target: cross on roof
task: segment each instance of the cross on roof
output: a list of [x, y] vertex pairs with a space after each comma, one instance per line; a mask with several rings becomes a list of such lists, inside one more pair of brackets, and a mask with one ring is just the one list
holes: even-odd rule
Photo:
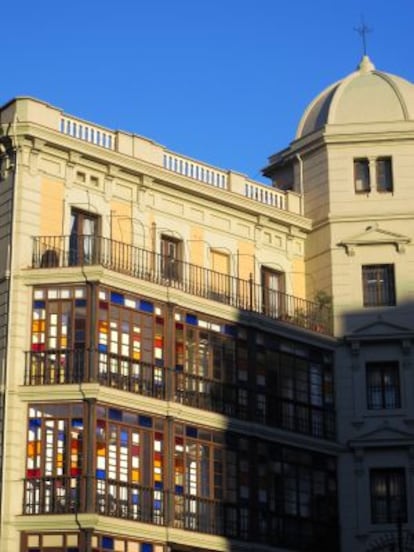
[[372, 31], [365, 23], [363, 17], [361, 17], [361, 25], [353, 29], [360, 35], [362, 41], [363, 49], [363, 55], [365, 56], [367, 53], [366, 35]]

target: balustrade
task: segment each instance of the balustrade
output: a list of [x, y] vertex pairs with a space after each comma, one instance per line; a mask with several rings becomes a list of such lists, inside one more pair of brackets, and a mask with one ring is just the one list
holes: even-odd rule
[[179, 260], [174, 260], [174, 270], [165, 270], [165, 255], [106, 238], [86, 235], [77, 237], [75, 245], [71, 236], [47, 236], [34, 238], [32, 268], [54, 268], [91, 265], [100, 265], [110, 270], [161, 285], [179, 289], [186, 293], [225, 304], [246, 311], [263, 314], [272, 319], [279, 320], [307, 329], [328, 335], [332, 334], [331, 308], [275, 290], [270, 290], [250, 279], [243, 279]]

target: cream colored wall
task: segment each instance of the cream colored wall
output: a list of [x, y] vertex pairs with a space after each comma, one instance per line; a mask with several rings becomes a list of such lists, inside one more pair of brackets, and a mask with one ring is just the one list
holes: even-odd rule
[[41, 195], [40, 218], [40, 227], [39, 229], [40, 235], [44, 236], [49, 235], [58, 236], [62, 234], [64, 188], [63, 183], [60, 181], [52, 180], [48, 178], [43, 178], [41, 182], [40, 197]]
[[[70, 267], [58, 271], [30, 270], [32, 254], [31, 236], [68, 234], [70, 229], [70, 210], [74, 207], [100, 215], [102, 220], [102, 235], [158, 251], [161, 233], [170, 233], [184, 241], [186, 260], [212, 269], [211, 249], [228, 254], [230, 274], [247, 278], [253, 271], [259, 283], [259, 269], [262, 264], [286, 271], [289, 293], [302, 292], [301, 271], [305, 234], [310, 222], [299, 216], [248, 200], [243, 197], [197, 183], [154, 167], [147, 174], [139, 161], [83, 143], [46, 127], [41, 128], [42, 138], [38, 143], [20, 136], [21, 155], [15, 196], [14, 253], [10, 321], [6, 426], [7, 439], [6, 443], [4, 488], [6, 497], [3, 515], [4, 529], [0, 539], [0, 549], [9, 552], [19, 552], [19, 528], [33, 526], [33, 518], [22, 521], [23, 484], [26, 456], [26, 423], [27, 403], [42, 400], [82, 400], [86, 394], [94, 398], [100, 393], [98, 386], [80, 390], [78, 386], [53, 386], [43, 389], [41, 397], [37, 390], [23, 385], [25, 365], [23, 352], [29, 349], [33, 285], [43, 282], [59, 283], [101, 279], [104, 283], [186, 306], [190, 299], [179, 289], [171, 289], [135, 279], [129, 276], [111, 273], [100, 267]], [[191, 300], [191, 308], [228, 320], [239, 320], [243, 315], [237, 308], [194, 296]], [[59, 121], [46, 105], [29, 107], [24, 113], [44, 117], [48, 125]], [[54, 531], [56, 523], [50, 516], [44, 516], [40, 524], [45, 530]], [[223, 417], [210, 413], [204, 414], [208, 423], [218, 425]], [[76, 519], [67, 515], [66, 526], [77, 531]], [[179, 416], [193, 417], [193, 412], [180, 405]], [[117, 390], [112, 401], [122, 404], [125, 397]], [[136, 406], [136, 397], [130, 397], [131, 405]], [[253, 323], [250, 314], [243, 323]], [[286, 326], [285, 334], [296, 330]], [[210, 537], [216, 547], [219, 538]], [[131, 531], [136, 531], [136, 524], [131, 523]], [[69, 148], [76, 143], [77, 149]], [[37, 133], [37, 127], [30, 132]]]
[[305, 194], [304, 211], [304, 215], [312, 219], [314, 223], [326, 217], [329, 212], [330, 190], [328, 184], [328, 157], [326, 151], [322, 148], [303, 154], [302, 160], [303, 166], [303, 189]]
[[[400, 214], [409, 212], [409, 202], [414, 199], [414, 188], [412, 184], [412, 176], [414, 169], [414, 142], [382, 140], [377, 142], [335, 144], [329, 147], [329, 174], [331, 194], [330, 205], [330, 213], [355, 217], [361, 214], [366, 220], [372, 217], [388, 217], [393, 214]], [[371, 180], [371, 194], [354, 194], [353, 160], [360, 157], [372, 160], [372, 169], [374, 169], [375, 158], [392, 156], [394, 190], [393, 193], [378, 193], [375, 188], [375, 181]]]
[[132, 211], [131, 204], [112, 199], [110, 204], [111, 220], [111, 238], [116, 241], [129, 245], [133, 244], [133, 238], [132, 236], [133, 230]]
[[189, 254], [189, 261], [193, 264], [199, 266], [203, 266], [205, 257], [205, 250], [204, 231], [200, 227], [196, 226], [192, 226], [190, 229], [189, 246], [188, 244]]
[[255, 244], [252, 242], [239, 241], [237, 246], [238, 271], [237, 276], [242, 279], [247, 280], [252, 276], [254, 276], [255, 270]]

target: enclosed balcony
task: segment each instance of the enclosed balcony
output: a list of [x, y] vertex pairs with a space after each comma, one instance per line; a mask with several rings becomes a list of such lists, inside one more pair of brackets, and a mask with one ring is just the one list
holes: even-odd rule
[[175, 369], [150, 364], [120, 355], [110, 354], [91, 349], [60, 350], [26, 351], [25, 374], [25, 386], [94, 383], [120, 390], [161, 400], [168, 400], [195, 408], [209, 411], [240, 419], [311, 436], [321, 439], [335, 439], [335, 413], [331, 399], [327, 390], [330, 385], [330, 374], [327, 370], [321, 379], [314, 372], [310, 377], [310, 394], [305, 392], [306, 383], [302, 381], [302, 392], [301, 396], [292, 394], [291, 389], [282, 385], [279, 391], [275, 388], [263, 388], [255, 385], [221, 381]]
[[56, 269], [76, 266], [99, 265], [110, 270], [163, 286], [173, 287], [191, 295], [222, 303], [244, 311], [261, 314], [269, 318], [327, 335], [332, 335], [332, 313], [329, 306], [309, 301], [256, 283], [252, 276], [247, 280], [176, 259], [170, 259], [161, 254], [107, 238], [88, 235], [71, 236], [43, 236], [34, 238], [32, 268]]

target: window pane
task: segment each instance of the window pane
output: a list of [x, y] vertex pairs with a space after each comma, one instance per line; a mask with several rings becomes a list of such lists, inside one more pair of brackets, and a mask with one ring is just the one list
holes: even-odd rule
[[354, 184], [356, 193], [366, 193], [370, 192], [370, 183], [369, 160], [367, 159], [354, 159]]
[[376, 166], [377, 192], [393, 192], [392, 162], [390, 157], [377, 159]]
[[395, 304], [394, 266], [390, 264], [385, 265], [368, 265], [362, 266], [363, 292], [363, 302], [364, 306], [391, 306]]
[[369, 409], [389, 409], [400, 408], [400, 392], [399, 369], [398, 363], [394, 362], [386, 362], [382, 363], [368, 363], [366, 379], [367, 383], [367, 405]]
[[401, 468], [396, 469], [377, 469], [371, 470], [370, 476], [371, 486], [371, 509], [372, 523], [386, 523], [407, 522], [407, 516], [405, 471]]

